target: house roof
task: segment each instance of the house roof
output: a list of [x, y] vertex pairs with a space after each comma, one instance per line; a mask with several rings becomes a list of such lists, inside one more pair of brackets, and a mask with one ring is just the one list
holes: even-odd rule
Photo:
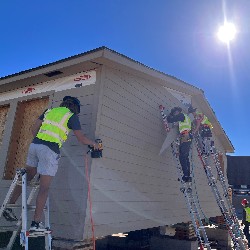
[[196, 104], [197, 104], [208, 117], [213, 124], [216, 135], [218, 137], [226, 151], [232, 153], [234, 150], [233, 146], [220, 124], [213, 111], [206, 99], [203, 91], [196, 87], [174, 77], [149, 67], [139, 62], [106, 47], [103, 46], [77, 55], [76, 55], [57, 61], [26, 70], [0, 78], [0, 93], [24, 87], [32, 86], [44, 82], [52, 80], [88, 70], [95, 69], [103, 65], [106, 65], [114, 68], [126, 70], [128, 72], [135, 73], [143, 78], [146, 78], [157, 84], [191, 95]]

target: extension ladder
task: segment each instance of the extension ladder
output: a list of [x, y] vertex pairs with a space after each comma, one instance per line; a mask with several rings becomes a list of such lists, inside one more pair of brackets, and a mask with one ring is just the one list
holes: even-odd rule
[[[16, 223], [11, 227], [12, 235], [7, 246], [4, 248], [0, 248], [2, 250], [11, 250], [13, 246], [17, 236], [20, 232], [20, 244], [25, 248], [23, 249], [28, 250], [28, 239], [32, 237], [36, 237], [45, 236], [45, 250], [52, 250], [51, 243], [51, 231], [49, 230], [42, 232], [31, 232], [27, 230], [27, 210], [30, 209], [34, 210], [36, 208], [30, 204], [38, 188], [39, 184], [38, 182], [30, 182], [31, 190], [27, 200], [27, 173], [25, 169], [17, 169], [16, 174], [13, 180], [5, 198], [0, 210], [0, 218], [2, 217], [3, 213], [6, 208], [12, 208], [10, 209], [20, 208], [20, 205], [12, 204], [8, 204], [11, 197], [12, 193], [17, 185], [22, 185], [22, 212], [20, 217]], [[49, 222], [49, 199], [47, 199], [46, 205], [44, 210], [45, 220], [45, 227], [48, 228], [50, 227]], [[3, 227], [2, 230], [0, 226], [1, 231], [10, 231], [10, 227]]]
[[[196, 145], [197, 152], [205, 171], [208, 180], [208, 184], [211, 188], [212, 192], [214, 195], [218, 206], [224, 218], [230, 236], [233, 242], [235, 249], [240, 250], [244, 250], [248, 249], [247, 242], [243, 233], [241, 229], [234, 209], [230, 201], [228, 196], [228, 192], [223, 174], [218, 157], [218, 153], [214, 145], [210, 148], [212, 152], [202, 152], [202, 147], [200, 141], [201, 141], [199, 136], [194, 136], [194, 140]], [[226, 199], [227, 207], [225, 202], [222, 198], [220, 191], [217, 186], [215, 177], [213, 176], [212, 169], [209, 163], [209, 157], [210, 153], [212, 155], [215, 163], [216, 168], [219, 178], [223, 191], [223, 195]]]
[[205, 226], [203, 224], [199, 211], [197, 204], [197, 200], [194, 194], [193, 195], [192, 183], [188, 182], [184, 182], [182, 179], [183, 174], [181, 166], [178, 157], [178, 149], [173, 145], [178, 145], [178, 141], [175, 142], [171, 144], [172, 152], [176, 162], [178, 173], [179, 178], [181, 185], [180, 191], [184, 194], [192, 222], [198, 241], [200, 249], [201, 250], [205, 248], [208, 250], [212, 250], [205, 230]]
[[[182, 179], [183, 174], [182, 171], [178, 156], [178, 148], [179, 144], [178, 139], [177, 140], [171, 143], [171, 145], [172, 153], [176, 162], [178, 173], [178, 178], [180, 181], [181, 186], [180, 190], [184, 195], [188, 208], [192, 222], [198, 241], [200, 249], [201, 250], [205, 248], [208, 250], [212, 250], [205, 230], [205, 226], [203, 224], [199, 211], [197, 204], [197, 200], [193, 194], [192, 187], [192, 183], [184, 182]], [[163, 121], [166, 132], [170, 131], [167, 121], [164, 111], [165, 108], [161, 105], [159, 106]]]

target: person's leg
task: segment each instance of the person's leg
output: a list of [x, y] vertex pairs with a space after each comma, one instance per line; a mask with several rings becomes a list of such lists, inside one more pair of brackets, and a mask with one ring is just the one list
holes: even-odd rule
[[245, 226], [244, 230], [245, 228], [245, 235], [247, 239], [248, 241], [249, 239], [249, 235], [250, 237], [249, 232], [249, 225], [250, 223], [246, 221]]
[[192, 142], [184, 142], [180, 144], [180, 153], [179, 157], [180, 163], [182, 167], [184, 177], [185, 176], [190, 176], [190, 167], [189, 154], [191, 143]]
[[[11, 195], [10, 199], [8, 203], [11, 204], [15, 204], [17, 200], [20, 196], [22, 192], [22, 186], [20, 185], [16, 185]], [[18, 219], [17, 217], [11, 208], [6, 208], [3, 213], [3, 217], [8, 221], [17, 221]], [[36, 174], [37, 169], [35, 167], [31, 167], [27, 166], [26, 168], [27, 174], [27, 180], [29, 181], [33, 179]]]
[[179, 158], [180, 164], [182, 168], [183, 174], [185, 176], [187, 176], [187, 172], [185, 159], [184, 150], [184, 143], [181, 143], [179, 149]]
[[36, 207], [34, 215], [34, 218], [31, 224], [30, 231], [45, 231], [48, 229], [45, 229], [41, 222], [42, 217], [44, 208], [47, 200], [50, 186], [51, 182], [57, 171], [58, 167], [58, 163], [60, 156], [45, 145], [40, 144], [36, 146], [37, 156], [39, 160], [38, 163], [38, 168], [37, 170], [40, 175], [40, 186], [36, 200]]
[[36, 207], [34, 217], [34, 221], [36, 222], [40, 222], [42, 217], [44, 206], [45, 208], [46, 201], [48, 196], [49, 190], [50, 185], [53, 178], [53, 176], [45, 175], [40, 175], [40, 186], [36, 201]]
[[[36, 144], [31, 143], [29, 147], [28, 153], [26, 161], [27, 180], [28, 181], [32, 180], [36, 174], [37, 173], [38, 159], [36, 149]], [[15, 204], [21, 193], [22, 189], [22, 187], [18, 185], [13, 191], [12, 194], [11, 198], [9, 202], [11, 204]]]
[[243, 232], [245, 235], [246, 237], [246, 224], [244, 224]]
[[189, 178], [190, 176], [190, 163], [189, 156], [191, 144], [191, 141], [187, 142], [186, 141], [185, 150], [185, 156], [186, 166]]
[[[22, 190], [22, 186], [18, 185], [17, 185], [14, 190], [13, 189], [12, 195], [9, 201], [9, 204], [15, 204], [17, 200], [21, 194]], [[32, 167], [28, 166], [26, 167], [27, 175], [27, 181], [29, 181], [33, 179], [37, 172], [37, 168], [36, 167]]]
[[41, 175], [40, 178], [40, 186], [39, 191], [37, 195], [36, 202], [36, 208], [34, 216], [34, 221], [36, 222], [40, 222], [42, 217], [43, 211], [44, 208], [48, 197], [49, 190], [50, 184], [53, 178], [53, 176], [45, 175]]

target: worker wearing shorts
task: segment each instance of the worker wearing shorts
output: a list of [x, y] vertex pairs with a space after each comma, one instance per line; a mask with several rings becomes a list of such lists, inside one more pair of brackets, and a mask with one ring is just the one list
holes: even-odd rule
[[[58, 169], [58, 164], [60, 157], [60, 149], [65, 141], [66, 141], [69, 133], [72, 129], [79, 142], [86, 145], [91, 145], [96, 149], [99, 147], [94, 142], [86, 137], [81, 131], [81, 127], [79, 119], [77, 115], [80, 113], [80, 103], [77, 98], [69, 96], [65, 96], [59, 107], [46, 110], [36, 121], [32, 128], [32, 132], [34, 138], [29, 148], [26, 164], [27, 178], [28, 181], [32, 180], [37, 173], [40, 175], [40, 183], [39, 190], [36, 201], [36, 207], [33, 220], [31, 224], [30, 231], [44, 232], [49, 229], [45, 229], [41, 222], [41, 219], [48, 195], [50, 185], [53, 178], [56, 174]], [[17, 186], [14, 191], [9, 203], [14, 205], [21, 193], [21, 187]], [[3, 214], [7, 220], [13, 221], [18, 220], [10, 208], [6, 208]]]
[[26, 164], [29, 166], [36, 167], [37, 169], [37, 173], [44, 175], [55, 176], [58, 169], [58, 165], [60, 157], [60, 155], [55, 152], [48, 147], [42, 144], [37, 144], [31, 143], [29, 149]]

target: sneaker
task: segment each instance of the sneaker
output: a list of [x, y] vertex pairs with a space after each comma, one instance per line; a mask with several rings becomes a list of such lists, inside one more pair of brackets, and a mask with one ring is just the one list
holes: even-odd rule
[[29, 230], [31, 232], [43, 232], [41, 233], [49, 231], [47, 227], [46, 229], [43, 224], [41, 223], [43, 222], [38, 222], [32, 221], [31, 226]]
[[3, 214], [4, 218], [8, 221], [18, 221], [18, 219], [14, 213], [11, 208], [6, 208], [3, 212]]

